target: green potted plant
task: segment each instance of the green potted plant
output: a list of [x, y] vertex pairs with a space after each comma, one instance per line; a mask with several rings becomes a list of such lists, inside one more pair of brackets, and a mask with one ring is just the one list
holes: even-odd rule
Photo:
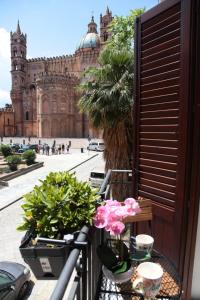
[[96, 201], [98, 197], [96, 190], [91, 187], [87, 182], [79, 182], [75, 177], [75, 175], [68, 172], [59, 172], [55, 173], [51, 173], [42, 181], [40, 186], [35, 186], [33, 191], [24, 196], [24, 203], [22, 206], [24, 213], [23, 217], [24, 221], [18, 228], [19, 230], [31, 232], [31, 235], [26, 235], [25, 238], [20, 247], [20, 251], [24, 259], [29, 265], [37, 278], [58, 278], [72, 246], [72, 244], [66, 244], [62, 246], [52, 246], [51, 242], [44, 244], [36, 243], [37, 237], [41, 237], [51, 239], [63, 239], [64, 235], [80, 230], [85, 225], [91, 225], [96, 206]]
[[36, 155], [35, 151], [30, 149], [28, 150], [26, 150], [23, 154], [22, 156], [28, 166], [33, 164], [35, 163]]
[[18, 167], [18, 166], [21, 162], [21, 157], [17, 155], [10, 155], [6, 157], [6, 160], [11, 171], [16, 171]]
[[8, 156], [12, 155], [12, 150], [10, 146], [8, 145], [3, 144], [0, 146], [0, 150], [2, 154], [5, 158]]

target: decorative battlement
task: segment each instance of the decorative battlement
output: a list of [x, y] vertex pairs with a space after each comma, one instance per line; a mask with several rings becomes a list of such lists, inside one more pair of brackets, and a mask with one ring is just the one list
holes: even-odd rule
[[70, 59], [75, 57], [74, 53], [73, 55], [65, 55], [52, 57], [46, 58], [47, 57], [42, 57], [27, 59], [27, 62], [32, 62], [47, 61], [51, 61], [49, 62], [61, 60]]
[[75, 84], [78, 82], [78, 77], [73, 74], [66, 74], [54, 72], [47, 72], [49, 73], [42, 74], [42, 73], [38, 75], [38, 76], [36, 79], [36, 85], [53, 84], [61, 84], [66, 85], [70, 83]]
[[0, 108], [0, 112], [14, 112], [12, 105], [7, 106], [9, 107]]

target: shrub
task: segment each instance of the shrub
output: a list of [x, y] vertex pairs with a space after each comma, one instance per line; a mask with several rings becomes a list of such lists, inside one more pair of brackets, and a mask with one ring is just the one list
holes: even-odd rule
[[6, 159], [7, 162], [11, 171], [16, 171], [18, 166], [19, 163], [20, 165], [21, 161], [21, 157], [17, 155], [9, 155], [11, 156], [7, 156]]
[[22, 225], [18, 227], [18, 230], [30, 230], [36, 235], [51, 238], [62, 238], [65, 233], [71, 233], [82, 228], [82, 226], [92, 224], [92, 219], [95, 211], [96, 201], [99, 197], [94, 189], [86, 182], [78, 182], [74, 174], [67, 172], [60, 172], [54, 173], [50, 172], [46, 179], [42, 181], [40, 186], [35, 186], [32, 192], [25, 195], [22, 207], [24, 211], [24, 221]]
[[35, 163], [36, 155], [35, 151], [30, 149], [31, 150], [26, 150], [23, 154], [23, 158], [26, 162], [27, 165], [31, 165]]
[[12, 154], [12, 150], [10, 146], [8, 145], [3, 144], [0, 146], [0, 150], [4, 157], [6, 157]]

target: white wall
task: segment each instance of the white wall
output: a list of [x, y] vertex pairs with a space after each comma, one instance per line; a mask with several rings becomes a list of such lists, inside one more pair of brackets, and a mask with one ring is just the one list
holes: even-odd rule
[[192, 287], [192, 299], [200, 299], [200, 206], [199, 208], [199, 213], [198, 224], [197, 233], [196, 246], [195, 253], [194, 268], [193, 272]]

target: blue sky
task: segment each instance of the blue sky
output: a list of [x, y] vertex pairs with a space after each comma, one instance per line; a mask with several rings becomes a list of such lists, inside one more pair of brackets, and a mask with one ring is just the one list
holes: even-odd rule
[[40, 57], [44, 56], [48, 57], [67, 54], [73, 54], [78, 43], [82, 35], [86, 33], [88, 24], [93, 13], [97, 25], [99, 25], [99, 15], [105, 12], [107, 5], [112, 10], [113, 16], [118, 15], [127, 16], [131, 9], [146, 7], [148, 9], [158, 4], [158, 0], [82, 0], [6, 0], [0, 0], [0, 106], [10, 102], [9, 92], [11, 87], [10, 68], [10, 31], [16, 31], [18, 18], [22, 32], [27, 34], [27, 53], [28, 57]]

